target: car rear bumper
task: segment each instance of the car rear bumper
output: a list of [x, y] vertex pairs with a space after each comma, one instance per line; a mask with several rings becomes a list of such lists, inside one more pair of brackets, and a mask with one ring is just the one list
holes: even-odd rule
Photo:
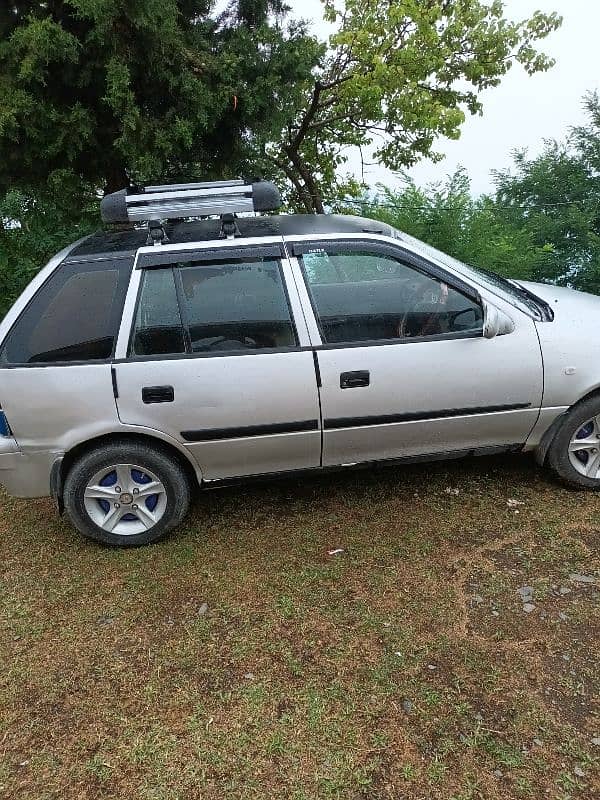
[[44, 497], [50, 495], [50, 474], [54, 461], [62, 455], [46, 451], [23, 453], [13, 437], [0, 437], [0, 484], [12, 495], [18, 497]]

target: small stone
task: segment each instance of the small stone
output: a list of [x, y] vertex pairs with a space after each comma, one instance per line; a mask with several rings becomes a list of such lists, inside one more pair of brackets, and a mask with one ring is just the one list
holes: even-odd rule
[[571, 657], [569, 653], [565, 653], [562, 655], [562, 659], [565, 661], [570, 661], [571, 659]]
[[405, 712], [405, 713], [409, 714], [411, 713], [413, 709], [413, 705], [412, 701], [408, 699], [404, 699], [403, 701], [402, 699], [402, 707]]
[[500, 616], [499, 615], [499, 612], [496, 610], [492, 610], [491, 614], [496, 617]]
[[507, 506], [511, 509], [513, 509], [526, 504], [523, 502], [512, 498], [507, 500]]
[[571, 589], [568, 587], [561, 586], [559, 589], [560, 596], [561, 595], [565, 595], [571, 592]]
[[503, 773], [501, 770], [497, 769], [495, 771], [494, 769], [493, 775], [497, 778], [501, 778], [503, 777]]
[[536, 607], [533, 603], [525, 603], [523, 606], [523, 611], [528, 614], [534, 611]]
[[484, 598], [480, 595], [474, 595], [471, 599], [473, 605], [480, 605], [484, 602]]
[[563, 612], [559, 612], [558, 617], [561, 621], [567, 621], [568, 619], [568, 615]]
[[574, 774], [578, 777], [582, 778], [585, 777], [585, 773], [579, 766], [575, 766], [573, 770]]
[[208, 605], [205, 601], [199, 608], [198, 610], [198, 614], [199, 616], [203, 616], [207, 614], [208, 610]]
[[533, 744], [538, 747], [542, 747], [544, 743], [543, 742], [543, 741], [538, 738], [536, 738], [533, 740]]
[[428, 664], [427, 667], [429, 670], [433, 670], [432, 671], [437, 669], [437, 666], [433, 664]]
[[591, 740], [592, 745], [596, 746], [600, 746], [600, 737], [593, 737]]
[[247, 680], [253, 680], [255, 676], [254, 675], [253, 673], [249, 672], [244, 674], [244, 678]]
[[522, 601], [526, 603], [531, 601], [533, 597], [533, 591], [534, 593], [533, 587], [529, 586], [524, 586], [517, 589], [517, 591], [521, 597]]
[[109, 625], [113, 624], [114, 620], [113, 616], [107, 615], [100, 615], [96, 620], [96, 624], [101, 625]]
[[592, 575], [576, 574], [571, 574], [569, 579], [573, 582], [589, 584], [593, 584], [596, 582], [596, 578]]

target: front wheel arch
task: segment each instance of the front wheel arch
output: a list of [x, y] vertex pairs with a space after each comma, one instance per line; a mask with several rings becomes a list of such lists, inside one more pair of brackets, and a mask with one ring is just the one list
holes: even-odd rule
[[[600, 444], [599, 428], [600, 410], [600, 393], [594, 392], [571, 407], [562, 417], [548, 448], [544, 465], [564, 484], [576, 489], [600, 490], [599, 458]], [[587, 459], [576, 459], [572, 454], [576, 451], [586, 451]], [[579, 436], [580, 431], [591, 424], [591, 430]], [[581, 442], [580, 447], [572, 447], [580, 438]]]
[[553, 421], [543, 435], [539, 444], [535, 450], [535, 457], [537, 464], [541, 467], [546, 466], [548, 453], [553, 442], [567, 416], [585, 402], [594, 397], [600, 397], [600, 386], [589, 391], [575, 402], [555, 419]]

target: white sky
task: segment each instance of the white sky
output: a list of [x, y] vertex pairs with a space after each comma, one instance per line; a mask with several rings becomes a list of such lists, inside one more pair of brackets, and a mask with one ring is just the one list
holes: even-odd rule
[[[546, 12], [556, 11], [564, 17], [562, 27], [542, 42], [540, 48], [556, 59], [556, 66], [548, 72], [530, 77], [518, 66], [513, 67], [500, 86], [483, 93], [484, 110], [482, 117], [468, 117], [459, 142], [440, 140], [437, 149], [445, 154], [445, 159], [435, 165], [428, 161], [418, 165], [410, 173], [418, 183], [423, 184], [442, 179], [459, 165], [467, 167], [475, 193], [493, 190], [490, 170], [508, 167], [511, 163], [510, 152], [515, 149], [527, 148], [532, 156], [541, 150], [543, 139], [561, 139], [571, 126], [583, 122], [582, 97], [586, 91], [600, 88], [600, 0], [505, 0], [506, 15], [516, 19], [528, 16], [537, 9]], [[320, 0], [290, 0], [293, 16], [314, 19], [314, 32], [324, 38], [328, 30], [322, 21]], [[378, 166], [365, 168], [365, 180], [372, 185], [379, 181], [392, 185], [397, 182], [393, 174]], [[359, 175], [359, 160], [354, 154], [349, 165]]]

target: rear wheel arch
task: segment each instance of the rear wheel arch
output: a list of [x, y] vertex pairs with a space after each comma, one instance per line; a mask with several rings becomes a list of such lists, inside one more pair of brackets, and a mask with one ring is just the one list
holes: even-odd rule
[[74, 461], [65, 478], [63, 493], [65, 510], [72, 525], [84, 536], [109, 546], [130, 547], [152, 544], [162, 539], [182, 522], [189, 510], [191, 490], [190, 481], [182, 464], [170, 451], [144, 438], [134, 437], [104, 439], [101, 444], [83, 451]]
[[102, 435], [78, 444], [66, 452], [60, 463], [56, 462], [53, 467], [52, 494], [58, 502], [62, 511], [62, 498], [64, 483], [69, 472], [73, 465], [84, 455], [99, 447], [116, 442], [145, 444], [154, 447], [177, 462], [185, 472], [192, 490], [197, 490], [200, 485], [199, 473], [190, 458], [183, 453], [178, 448], [162, 439], [145, 433], [111, 433]]

